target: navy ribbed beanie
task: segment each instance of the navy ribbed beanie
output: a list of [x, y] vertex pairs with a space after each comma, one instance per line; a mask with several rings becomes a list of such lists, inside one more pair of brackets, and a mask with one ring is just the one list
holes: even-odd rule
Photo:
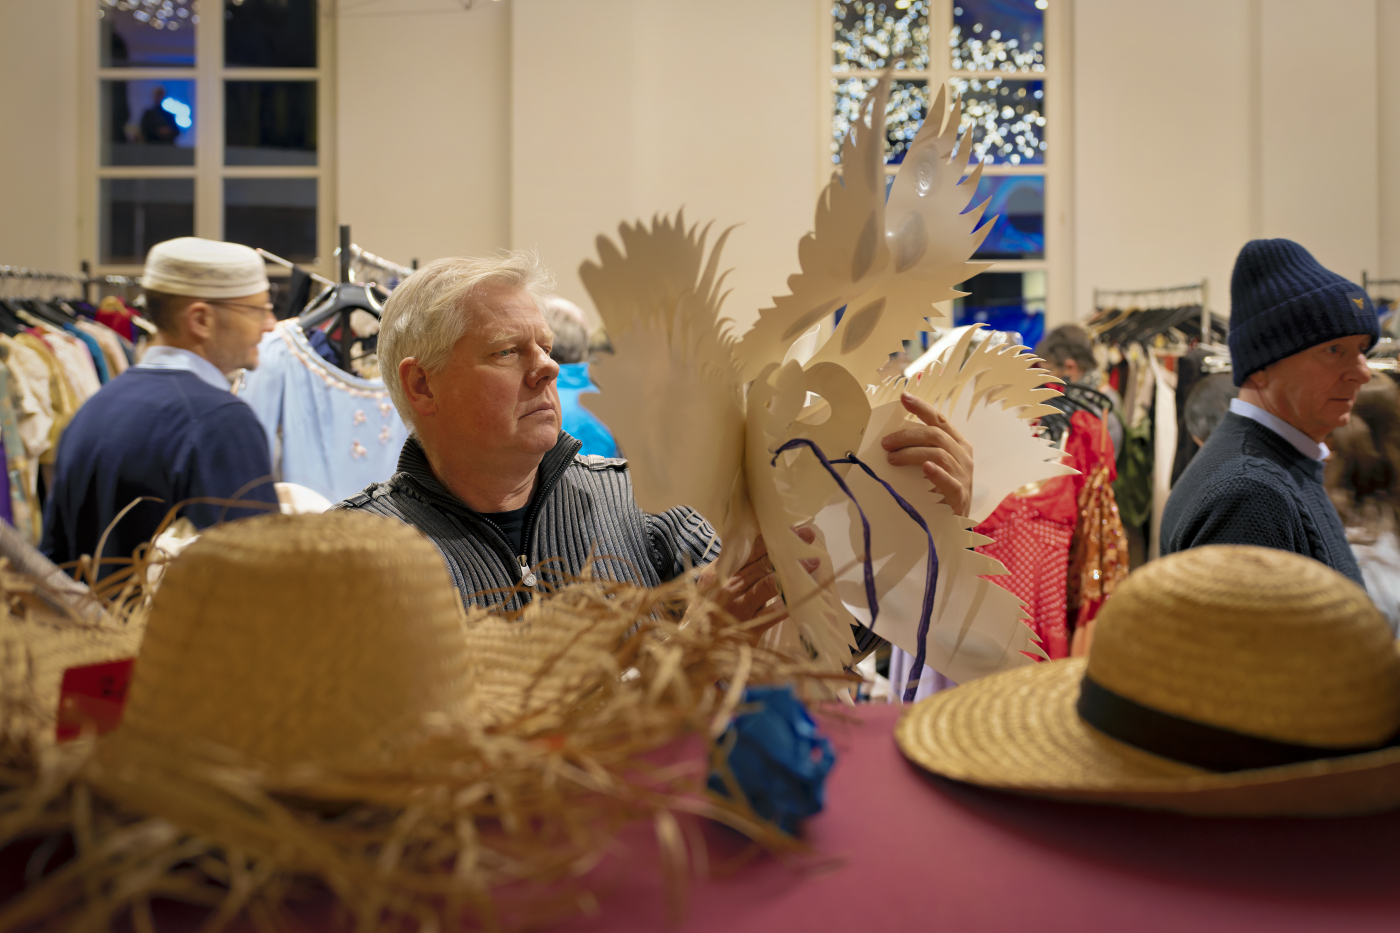
[[1377, 315], [1369, 298], [1359, 286], [1323, 267], [1304, 247], [1288, 239], [1250, 240], [1239, 253], [1231, 279], [1231, 310], [1228, 342], [1231, 353], [1234, 385], [1240, 386], [1251, 374], [1271, 364], [1313, 346], [1348, 335], [1370, 335], [1373, 343], [1380, 337]]

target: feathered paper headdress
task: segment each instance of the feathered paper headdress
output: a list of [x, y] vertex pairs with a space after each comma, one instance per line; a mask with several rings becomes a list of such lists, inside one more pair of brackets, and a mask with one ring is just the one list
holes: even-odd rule
[[[619, 227], [620, 244], [598, 237], [599, 262], [585, 262], [580, 273], [607, 327], [616, 353], [593, 365], [600, 393], [584, 403], [607, 423], [629, 459], [637, 502], [650, 511], [691, 505], [723, 533], [722, 575], [741, 565], [760, 532], [768, 545], [790, 616], [769, 635], [776, 647], [806, 651], [836, 668], [847, 666], [857, 645], [850, 623], [863, 623], [959, 683], [1042, 657], [1015, 596], [981, 578], [1005, 569], [970, 549], [985, 540], [969, 530], [1006, 495], [1023, 484], [1064, 472], [1049, 444], [1036, 438], [1027, 421], [1051, 410], [1040, 405], [1051, 379], [1022, 348], [984, 346], [969, 353], [970, 334], [914, 380], [879, 383], [878, 368], [937, 312], [932, 305], [961, 295], [954, 287], [991, 265], [968, 261], [991, 228], [980, 222], [987, 202], [968, 208], [981, 174], [980, 164], [967, 171], [972, 147], [959, 133], [961, 105], [942, 91], [887, 192], [883, 160], [886, 75], [842, 146], [842, 168], [818, 200], [815, 231], [799, 243], [801, 271], [747, 333], [737, 339], [719, 310], [724, 296], [719, 258], [727, 230], [707, 253], [708, 228], [686, 227], [683, 215]], [[973, 517], [956, 516], [915, 467], [892, 467], [870, 451], [909, 418], [897, 400], [900, 387], [917, 394], [948, 416], [974, 447], [976, 459]], [[820, 534], [811, 545], [791, 529], [813, 521]]]

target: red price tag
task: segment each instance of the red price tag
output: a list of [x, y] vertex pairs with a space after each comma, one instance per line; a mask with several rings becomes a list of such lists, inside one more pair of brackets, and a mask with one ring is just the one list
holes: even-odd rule
[[85, 729], [94, 729], [98, 735], [112, 731], [120, 723], [132, 670], [134, 658], [70, 668], [63, 673], [59, 703], [56, 741], [63, 742], [78, 738]]

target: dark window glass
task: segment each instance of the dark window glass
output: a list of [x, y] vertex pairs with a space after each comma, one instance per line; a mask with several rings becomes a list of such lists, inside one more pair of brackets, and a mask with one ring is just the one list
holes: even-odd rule
[[316, 107], [317, 83], [308, 81], [228, 81], [225, 85], [225, 165], [296, 165], [313, 166], [317, 164], [317, 118]]
[[950, 37], [951, 65], [956, 70], [1023, 72], [1041, 72], [1045, 70], [1044, 45], [1044, 0], [966, 0], [953, 0], [954, 23]]
[[1019, 334], [1018, 343], [1033, 347], [1044, 335], [1046, 275], [1043, 271], [1025, 272], [985, 272], [957, 286], [958, 290], [970, 293], [954, 301], [954, 324], [958, 326], [983, 322], [993, 329]]
[[833, 47], [834, 67], [838, 69], [878, 69], [884, 67], [892, 57], [900, 56], [895, 68], [920, 71], [927, 70], [929, 58], [928, 0], [837, 0], [832, 7], [835, 24]]
[[105, 67], [192, 67], [195, 63], [195, 25], [198, 21], [195, 0], [98, 0], [98, 11], [100, 34], [100, 66]]
[[100, 184], [101, 262], [109, 264], [142, 264], [151, 246], [168, 239], [194, 235], [194, 179], [102, 179]]
[[1044, 259], [1044, 176], [984, 176], [980, 180], [971, 207], [991, 198], [983, 215], [986, 220], [996, 217], [995, 224], [974, 257], [978, 259]]
[[1012, 164], [1043, 164], [1045, 155], [1046, 141], [1044, 81], [1005, 80], [998, 75], [982, 78], [954, 78], [951, 83], [962, 96], [962, 120], [959, 133], [971, 127], [974, 160]]
[[257, 248], [261, 247], [292, 261], [312, 263], [316, 261], [317, 201], [317, 179], [281, 179], [245, 178], [224, 180], [224, 239]]
[[130, 81], [102, 81], [100, 93], [101, 119], [101, 164], [105, 166], [191, 166], [195, 164], [195, 122], [196, 82], [181, 80], [134, 80]]
[[[890, 97], [886, 110], [886, 161], [894, 163], [901, 162], [907, 148], [919, 131], [929, 108], [929, 86], [925, 80], [897, 80], [892, 82]], [[841, 148], [851, 125], [859, 120], [862, 107], [866, 98], [876, 85], [876, 79], [848, 78], [832, 78], [835, 101], [835, 115], [833, 120], [832, 161], [839, 162]]]
[[225, 65], [232, 66], [295, 68], [314, 68], [317, 64], [317, 0], [223, 0], [225, 13]]

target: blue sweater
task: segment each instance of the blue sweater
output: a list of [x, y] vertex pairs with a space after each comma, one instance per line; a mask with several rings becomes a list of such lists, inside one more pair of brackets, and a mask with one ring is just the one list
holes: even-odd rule
[[[100, 537], [120, 511], [138, 497], [153, 497], [160, 502], [141, 502], [123, 517], [108, 537], [103, 557], [129, 557], [138, 545], [151, 540], [170, 508], [192, 497], [230, 497], [251, 482], [269, 480], [241, 494], [244, 499], [276, 504], [266, 435], [248, 406], [229, 392], [215, 388], [187, 371], [132, 368], [106, 385], [80, 408], [62, 435], [57, 453], [54, 481], [46, 503], [41, 551], [58, 564], [95, 553]], [[198, 504], [184, 507], [180, 513], [200, 529], [227, 520], [259, 514], [264, 510], [226, 509], [220, 505]]]
[[1161, 522], [1161, 554], [1212, 544], [1255, 545], [1290, 551], [1315, 558], [1364, 587], [1363, 580], [1340, 519], [1323, 486], [1323, 464], [1305, 456], [1284, 438], [1260, 423], [1229, 412], [1174, 485]]

